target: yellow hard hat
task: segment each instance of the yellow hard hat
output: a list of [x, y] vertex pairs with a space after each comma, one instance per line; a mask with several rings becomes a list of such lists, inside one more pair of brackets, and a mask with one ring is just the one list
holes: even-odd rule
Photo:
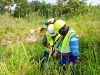
[[65, 25], [65, 22], [62, 20], [57, 20], [54, 24], [55, 33], [58, 33], [61, 28]]

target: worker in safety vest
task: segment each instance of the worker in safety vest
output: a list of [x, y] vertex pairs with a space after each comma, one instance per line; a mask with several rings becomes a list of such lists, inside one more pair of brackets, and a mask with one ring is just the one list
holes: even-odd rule
[[[50, 24], [47, 29], [49, 31], [44, 35], [43, 44], [45, 46], [45, 50], [47, 53], [50, 53], [50, 47], [53, 46], [54, 43], [56, 44], [54, 46], [56, 45], [57, 46], [60, 42], [61, 41], [60, 37], [61, 35], [57, 33], [54, 33], [55, 31], [53, 27], [53, 24]], [[59, 39], [59, 40], [58, 39]], [[59, 41], [59, 42], [58, 42]], [[56, 43], [55, 43], [56, 42]]]
[[[53, 27], [53, 24], [50, 24], [47, 29], [48, 32], [44, 35], [43, 44], [45, 47], [44, 57], [43, 57], [44, 59], [42, 60], [42, 63], [41, 66], [43, 66], [44, 62], [45, 62], [47, 56], [48, 57], [50, 52], [50, 49], [53, 46], [54, 48], [55, 46], [57, 47], [61, 40], [61, 35], [57, 33], [54, 33], [55, 31]], [[56, 43], [54, 44], [54, 43]], [[54, 46], [53, 45], [54, 45]]]
[[62, 36], [61, 41], [58, 47], [58, 52], [54, 55], [59, 59], [61, 59], [61, 64], [67, 64], [69, 61], [69, 63], [75, 61], [76, 60], [79, 53], [78, 40], [78, 36], [73, 29], [65, 25], [67, 24], [62, 20], [58, 20], [54, 23], [53, 27], [54, 25], [55, 33], [58, 33], [59, 31], [59, 35], [60, 33], [63, 37]]
[[54, 18], [52, 18], [45, 22], [45, 25], [47, 25], [47, 29], [48, 33], [47, 31], [45, 35], [44, 34], [43, 45], [45, 46], [45, 50], [43, 58], [44, 58], [42, 61], [41, 67], [42, 65], [43, 67], [43, 64], [45, 61], [46, 60], [45, 57], [49, 57], [48, 56], [50, 52], [50, 48], [54, 46], [56, 46], [57, 47], [61, 40], [61, 35], [57, 33], [55, 33], [55, 31], [53, 27], [53, 23], [57, 20]]
[[[58, 37], [60, 37], [60, 34], [58, 35], [58, 33], [55, 33], [55, 31], [53, 27], [54, 22], [57, 20], [55, 18], [51, 18], [45, 22], [45, 25], [47, 25], [47, 30], [48, 32], [46, 32], [46, 34], [44, 35], [43, 44], [45, 46], [45, 49], [49, 54], [50, 50], [48, 48], [50, 48], [50, 46], [52, 46], [55, 41], [58, 39]], [[50, 26], [49, 25], [50, 25]], [[49, 26], [49, 27], [48, 26]]]
[[[49, 54], [50, 50], [50, 48], [49, 50], [50, 46], [52, 46], [53, 45], [56, 40], [57, 42], [57, 40], [61, 35], [59, 33], [59, 36], [57, 32], [56, 34], [55, 31], [53, 27], [53, 25], [56, 20], [55, 18], [50, 18], [49, 20], [45, 22], [45, 26], [46, 24], [48, 28], [47, 29], [48, 33], [47, 31], [45, 35], [44, 34], [43, 44], [45, 47], [46, 52], [48, 52]], [[50, 25], [50, 26], [49, 27], [49, 25]], [[59, 43], [59, 42], [58, 41], [58, 43]]]

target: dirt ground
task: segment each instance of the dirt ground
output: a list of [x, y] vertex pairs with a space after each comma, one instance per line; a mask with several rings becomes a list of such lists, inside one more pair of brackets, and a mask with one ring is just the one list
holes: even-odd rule
[[[20, 43], [21, 42], [20, 38], [21, 39], [19, 36], [15, 39], [10, 39], [11, 40], [6, 39], [2, 39], [1, 44], [2, 45], [9, 44], [13, 44], [11, 43], [15, 40], [17, 42], [15, 43]], [[41, 37], [38, 35], [32, 34], [34, 35], [28, 36], [25, 38], [26, 37], [21, 37], [27, 41], [31, 41], [36, 42], [37, 40], [37, 38]]]

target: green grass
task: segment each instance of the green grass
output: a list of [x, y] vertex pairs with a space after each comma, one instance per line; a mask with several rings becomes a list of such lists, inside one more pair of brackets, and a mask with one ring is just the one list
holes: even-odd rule
[[[3, 58], [3, 61], [0, 61], [0, 74], [3, 75], [38, 75], [45, 74], [54, 75], [58, 75], [60, 70], [61, 70], [60, 74], [62, 75], [63, 73], [62, 66], [59, 66], [59, 64], [54, 65], [51, 61], [52, 65], [50, 67], [50, 69], [48, 69], [48, 66], [46, 66], [47, 68], [41, 71], [40, 68], [41, 62], [43, 58], [44, 48], [43, 44], [42, 43], [45, 32], [37, 33], [29, 33], [29, 30], [35, 29], [38, 27], [43, 27], [47, 29], [44, 23], [47, 19], [40, 17], [33, 20], [30, 20], [28, 21], [24, 19], [20, 19], [14, 18], [12, 20], [6, 15], [2, 15], [4, 16], [0, 16], [1, 20], [0, 21], [0, 42], [3, 38], [4, 39], [6, 40], [4, 44], [2, 42], [0, 45], [0, 56], [4, 57]], [[77, 64], [72, 67], [69, 68], [69, 63], [67, 66], [66, 64], [67, 70], [67, 75], [72, 75], [72, 73], [73, 71], [75, 75], [99, 75], [100, 73], [100, 58], [99, 60], [100, 54], [100, 18], [100, 14], [99, 12], [97, 13], [90, 13], [86, 15], [81, 15], [74, 17], [70, 17], [66, 19], [66, 17], [59, 17], [56, 19], [61, 19], [65, 21], [67, 25], [74, 29], [79, 36], [79, 52], [80, 52], [78, 56], [82, 59], [80, 59], [83, 63], [83, 65], [78, 62]], [[33, 34], [41, 36], [39, 37], [38, 37], [36, 42], [31, 41], [27, 41], [26, 42], [25, 37], [32, 35]], [[16, 41], [16, 40], [19, 35], [19, 37], [20, 42], [18, 44]], [[12, 40], [12, 43], [10, 44], [6, 41], [8, 40]]]

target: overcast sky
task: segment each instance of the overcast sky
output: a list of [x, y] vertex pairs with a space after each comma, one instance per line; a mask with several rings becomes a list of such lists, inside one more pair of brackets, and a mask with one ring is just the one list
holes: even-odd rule
[[[93, 2], [92, 5], [98, 5], [96, 4], [100, 3], [100, 0], [87, 0], [87, 2], [88, 6], [91, 2]], [[47, 4], [48, 3], [50, 2], [51, 3], [56, 3], [56, 0], [45, 0]], [[27, 0], [30, 2], [32, 2], [32, 0]], [[43, 1], [41, 0], [37, 0], [41, 2]], [[34, 1], [35, 0], [33, 0], [33, 1]]]
[[[96, 5], [100, 4], [100, 0], [87, 0], [86, 3], [87, 1], [87, 5], [89, 5], [92, 1], [92, 5]], [[47, 4], [48, 3], [56, 3], [56, 0], [45, 0]], [[10, 8], [13, 10], [15, 9], [15, 4], [13, 7]], [[35, 1], [33, 0], [27, 0], [30, 2]], [[37, 0], [41, 2], [43, 1], [41, 0]]]

